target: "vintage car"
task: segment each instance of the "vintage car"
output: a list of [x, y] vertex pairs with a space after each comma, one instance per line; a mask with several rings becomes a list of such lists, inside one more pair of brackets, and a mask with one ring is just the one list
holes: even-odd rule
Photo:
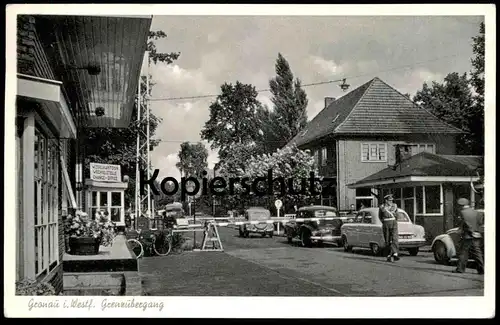
[[[347, 219], [347, 217], [343, 218], [338, 216], [337, 211], [334, 207], [317, 205], [315, 206], [307, 206], [299, 208], [296, 213], [295, 217], [285, 224], [285, 234], [289, 243], [292, 243], [293, 239], [296, 238], [300, 239], [301, 245], [304, 247], [310, 247], [314, 243], [320, 244], [324, 242], [328, 242], [338, 244], [340, 243], [340, 228]], [[334, 218], [332, 220], [322, 219], [323, 218]]]
[[[258, 223], [256, 224], [245, 224], [239, 226], [239, 233], [240, 237], [249, 237], [250, 233], [261, 234], [263, 238], [267, 235], [272, 238], [274, 232], [274, 228], [273, 223]], [[271, 214], [269, 210], [262, 207], [251, 207], [246, 209], [244, 213], [244, 221], [254, 221], [258, 222], [271, 220]]]
[[[443, 234], [436, 236], [433, 241], [431, 245], [435, 261], [441, 264], [447, 265], [452, 258], [457, 258], [457, 255], [460, 243], [461, 237], [461, 233], [459, 227], [454, 228], [450, 229]], [[483, 249], [484, 253], [484, 223], [481, 230], [483, 236], [482, 241]], [[478, 210], [480, 217], [484, 220], [484, 210]]]
[[[353, 223], [345, 223], [341, 228], [341, 234], [343, 246], [345, 251], [351, 251], [353, 247], [370, 248], [374, 255], [381, 255], [387, 252], [388, 247], [385, 247], [385, 242], [382, 230], [382, 222], [379, 218], [379, 208], [366, 208], [359, 210]], [[407, 250], [413, 256], [417, 255], [420, 247], [425, 246], [425, 232], [423, 227], [412, 223], [406, 212], [401, 209], [397, 209], [396, 216], [398, 223], [398, 232], [399, 238], [398, 242], [400, 250]]]
[[164, 210], [157, 211], [161, 214], [163, 218], [163, 222], [164, 222], [166, 227], [172, 227], [177, 221], [177, 219], [181, 218], [185, 218], [185, 213], [182, 204], [183, 203], [175, 202], [166, 205]]

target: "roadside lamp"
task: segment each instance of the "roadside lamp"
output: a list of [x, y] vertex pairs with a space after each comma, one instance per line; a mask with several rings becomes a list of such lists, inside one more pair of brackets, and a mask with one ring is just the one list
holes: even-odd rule
[[342, 82], [342, 84], [340, 84], [340, 88], [344, 91], [346, 91], [349, 87], [351, 85], [347, 84], [346, 83], [346, 79], [343, 79]]

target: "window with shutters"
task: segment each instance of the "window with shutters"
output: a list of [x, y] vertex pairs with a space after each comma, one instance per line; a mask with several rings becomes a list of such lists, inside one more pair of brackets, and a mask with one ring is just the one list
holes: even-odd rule
[[387, 162], [387, 143], [361, 143], [361, 162]]

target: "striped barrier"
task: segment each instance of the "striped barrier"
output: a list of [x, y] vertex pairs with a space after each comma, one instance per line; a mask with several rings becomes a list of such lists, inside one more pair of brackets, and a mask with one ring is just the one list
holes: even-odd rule
[[209, 220], [208, 222], [221, 227], [226, 227], [230, 225], [237, 225], [235, 226], [243, 225], [247, 225], [268, 224], [272, 224], [280, 222], [281, 223], [300, 222], [304, 222], [308, 221], [317, 222], [322, 220], [326, 220], [325, 221], [338, 219], [338, 217], [319, 217], [315, 218], [305, 218], [287, 219], [283, 219], [279, 218], [278, 220], [261, 220], [243, 221], [221, 222], [212, 222]]

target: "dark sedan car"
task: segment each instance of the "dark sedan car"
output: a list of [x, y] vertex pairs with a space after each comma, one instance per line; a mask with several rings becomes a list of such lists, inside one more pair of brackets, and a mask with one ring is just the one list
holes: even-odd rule
[[310, 247], [314, 243], [320, 244], [324, 242], [334, 243], [341, 246], [340, 227], [350, 219], [348, 215], [339, 216], [335, 208], [328, 206], [315, 205], [317, 206], [307, 206], [299, 208], [294, 219], [286, 223], [285, 228], [285, 233], [290, 244], [294, 238], [300, 239], [302, 247]]

